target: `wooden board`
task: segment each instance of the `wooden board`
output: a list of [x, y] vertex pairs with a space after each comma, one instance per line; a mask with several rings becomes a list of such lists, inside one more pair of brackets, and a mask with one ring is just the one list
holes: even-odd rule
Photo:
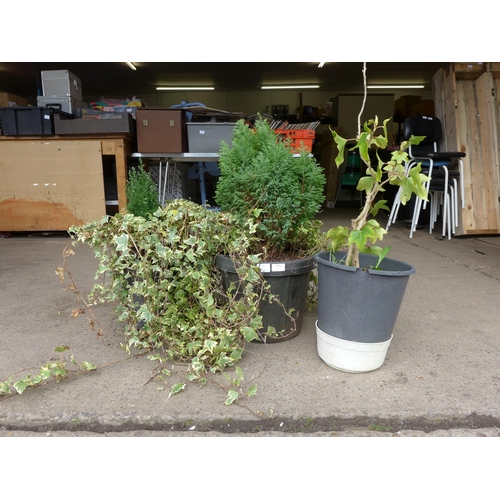
[[443, 122], [444, 144], [439, 145], [441, 150], [462, 151], [467, 155], [464, 159], [464, 176], [465, 206], [459, 214], [459, 225], [456, 235], [500, 234], [500, 214], [499, 201], [500, 189], [499, 156], [499, 132], [498, 87], [494, 81], [492, 71], [482, 72], [474, 79], [463, 73], [456, 73], [452, 64], [449, 69], [437, 71], [433, 79], [433, 89], [437, 117]]
[[0, 141], [0, 231], [44, 231], [67, 230], [71, 225], [78, 224], [101, 218], [106, 212], [101, 150], [101, 140], [81, 141], [61, 141], [48, 139]]

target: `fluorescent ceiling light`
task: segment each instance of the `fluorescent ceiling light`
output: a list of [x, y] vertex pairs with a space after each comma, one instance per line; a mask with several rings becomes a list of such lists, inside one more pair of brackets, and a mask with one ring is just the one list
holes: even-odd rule
[[318, 68], [322, 68], [324, 66], [325, 62], [321, 62], [318, 64]]
[[419, 88], [421, 89], [426, 87], [423, 85], [367, 85], [368, 90], [369, 89], [408, 89], [412, 88], [414, 89]]
[[170, 90], [174, 91], [197, 90], [215, 90], [215, 88], [213, 87], [156, 87], [156, 90]]
[[136, 68], [133, 64], [132, 62], [126, 62], [126, 63], [132, 70], [136, 70]]
[[274, 86], [263, 86], [260, 88], [264, 90], [267, 89], [298, 89], [311, 88], [309, 89], [315, 88], [319, 88], [319, 85], [276, 85]]

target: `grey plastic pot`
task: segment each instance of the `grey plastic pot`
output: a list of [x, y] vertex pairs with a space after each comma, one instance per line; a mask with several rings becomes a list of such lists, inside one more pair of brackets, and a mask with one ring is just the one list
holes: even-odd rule
[[[259, 264], [264, 277], [269, 284], [271, 293], [278, 296], [284, 307], [275, 302], [261, 301], [259, 311], [263, 318], [263, 330], [259, 333], [263, 334], [270, 325], [278, 332], [284, 332], [276, 337], [264, 336], [267, 343], [274, 343], [289, 340], [295, 337], [300, 333], [306, 306], [310, 274], [315, 266], [314, 255], [307, 258], [283, 262], [267, 262]], [[232, 282], [238, 282], [239, 279], [232, 261], [228, 256], [218, 255], [216, 259], [216, 265], [221, 272], [223, 286], [226, 290]], [[293, 308], [292, 318], [285, 313]]]
[[[360, 254], [360, 269], [330, 261], [330, 252], [321, 252], [314, 257], [318, 265], [318, 326], [324, 333], [346, 340], [355, 342], [376, 343], [390, 341], [410, 275], [415, 272], [414, 267], [404, 262], [388, 258], [383, 259], [378, 270], [373, 269], [377, 262], [377, 256]], [[338, 262], [345, 257], [345, 252], [336, 252], [335, 256]]]

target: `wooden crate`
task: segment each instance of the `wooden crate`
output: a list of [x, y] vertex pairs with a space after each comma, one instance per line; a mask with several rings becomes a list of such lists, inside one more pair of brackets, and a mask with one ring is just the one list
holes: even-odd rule
[[500, 130], [499, 109], [499, 85], [489, 64], [486, 71], [476, 73], [477, 78], [470, 78], [472, 72], [460, 71], [456, 72], [457, 64], [452, 64], [448, 70], [441, 69], [433, 76], [433, 87], [435, 114], [442, 121], [444, 138], [440, 146], [441, 150], [465, 152], [464, 164], [465, 206], [459, 214], [459, 225], [456, 235], [500, 234], [500, 181], [499, 160], [500, 156], [498, 135]]

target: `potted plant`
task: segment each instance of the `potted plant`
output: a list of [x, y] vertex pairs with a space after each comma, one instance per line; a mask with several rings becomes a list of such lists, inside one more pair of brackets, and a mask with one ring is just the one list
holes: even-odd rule
[[[245, 343], [256, 339], [263, 322], [258, 308], [263, 297], [272, 298], [269, 288], [258, 271], [259, 257], [247, 251], [255, 245], [255, 222], [212, 211], [189, 200], [177, 199], [166, 203], [147, 218], [124, 212], [68, 229], [75, 245], [80, 242], [90, 245], [99, 261], [95, 284], [89, 296], [89, 304], [115, 303], [118, 319], [125, 324], [125, 341], [121, 346], [129, 353], [131, 349], [152, 350], [151, 359], [160, 362], [158, 376], [169, 375], [166, 361], [188, 363], [188, 381], [207, 382], [207, 373], [223, 372], [230, 367], [237, 368], [244, 351]], [[219, 253], [227, 254], [238, 264], [236, 270], [245, 290], [237, 294], [235, 286], [224, 288], [214, 260]], [[173, 394], [183, 389], [185, 384], [176, 384], [172, 389]], [[249, 388], [251, 396], [256, 389]], [[229, 401], [237, 397], [233, 393]]]
[[[219, 164], [220, 176], [217, 183], [215, 199], [222, 211], [241, 219], [252, 219], [256, 226], [256, 238], [249, 252], [261, 256], [260, 269], [271, 289], [273, 295], [280, 299], [271, 302], [263, 300], [261, 307], [264, 328], [261, 332], [261, 341], [274, 342], [291, 339], [300, 332], [303, 317], [305, 313], [311, 273], [315, 265], [314, 254], [325, 247], [325, 241], [320, 229], [322, 223], [315, 218], [324, 201], [324, 185], [326, 181], [323, 171], [309, 152], [303, 147], [296, 155], [289, 142], [279, 139], [266, 120], [258, 117], [253, 128], [241, 120], [236, 124], [232, 137], [232, 147], [222, 141]], [[234, 264], [229, 256], [221, 254], [216, 259], [226, 285], [237, 282], [238, 278], [234, 271]], [[277, 333], [269, 336], [266, 331]]]
[[[429, 179], [421, 171], [421, 164], [417, 165], [407, 171], [404, 164], [408, 161], [407, 149], [409, 145], [420, 143], [423, 137], [412, 137], [391, 153], [387, 162], [381, 159], [377, 150], [386, 149], [388, 144], [387, 119], [380, 125], [377, 117], [365, 123], [362, 131], [359, 123], [363, 107], [358, 118], [358, 133], [350, 150], [358, 150], [365, 170], [357, 185], [357, 189], [366, 193], [365, 202], [358, 216], [352, 220], [351, 227], [338, 226], [326, 232], [331, 244], [329, 250], [320, 252], [315, 256], [318, 266], [318, 318], [316, 326], [318, 355], [329, 365], [342, 371], [361, 372], [378, 369], [384, 362], [409, 277], [415, 270], [410, 264], [387, 258], [390, 247], [383, 248], [378, 245], [386, 232], [375, 218], [381, 209], [388, 210], [385, 199], [377, 199], [387, 185], [401, 186], [401, 201], [404, 205], [413, 194], [425, 200], [426, 194], [424, 183]], [[350, 142], [332, 130], [334, 139], [338, 147], [337, 166], [343, 164], [345, 147]], [[365, 101], [366, 97], [366, 79], [365, 75]]]

